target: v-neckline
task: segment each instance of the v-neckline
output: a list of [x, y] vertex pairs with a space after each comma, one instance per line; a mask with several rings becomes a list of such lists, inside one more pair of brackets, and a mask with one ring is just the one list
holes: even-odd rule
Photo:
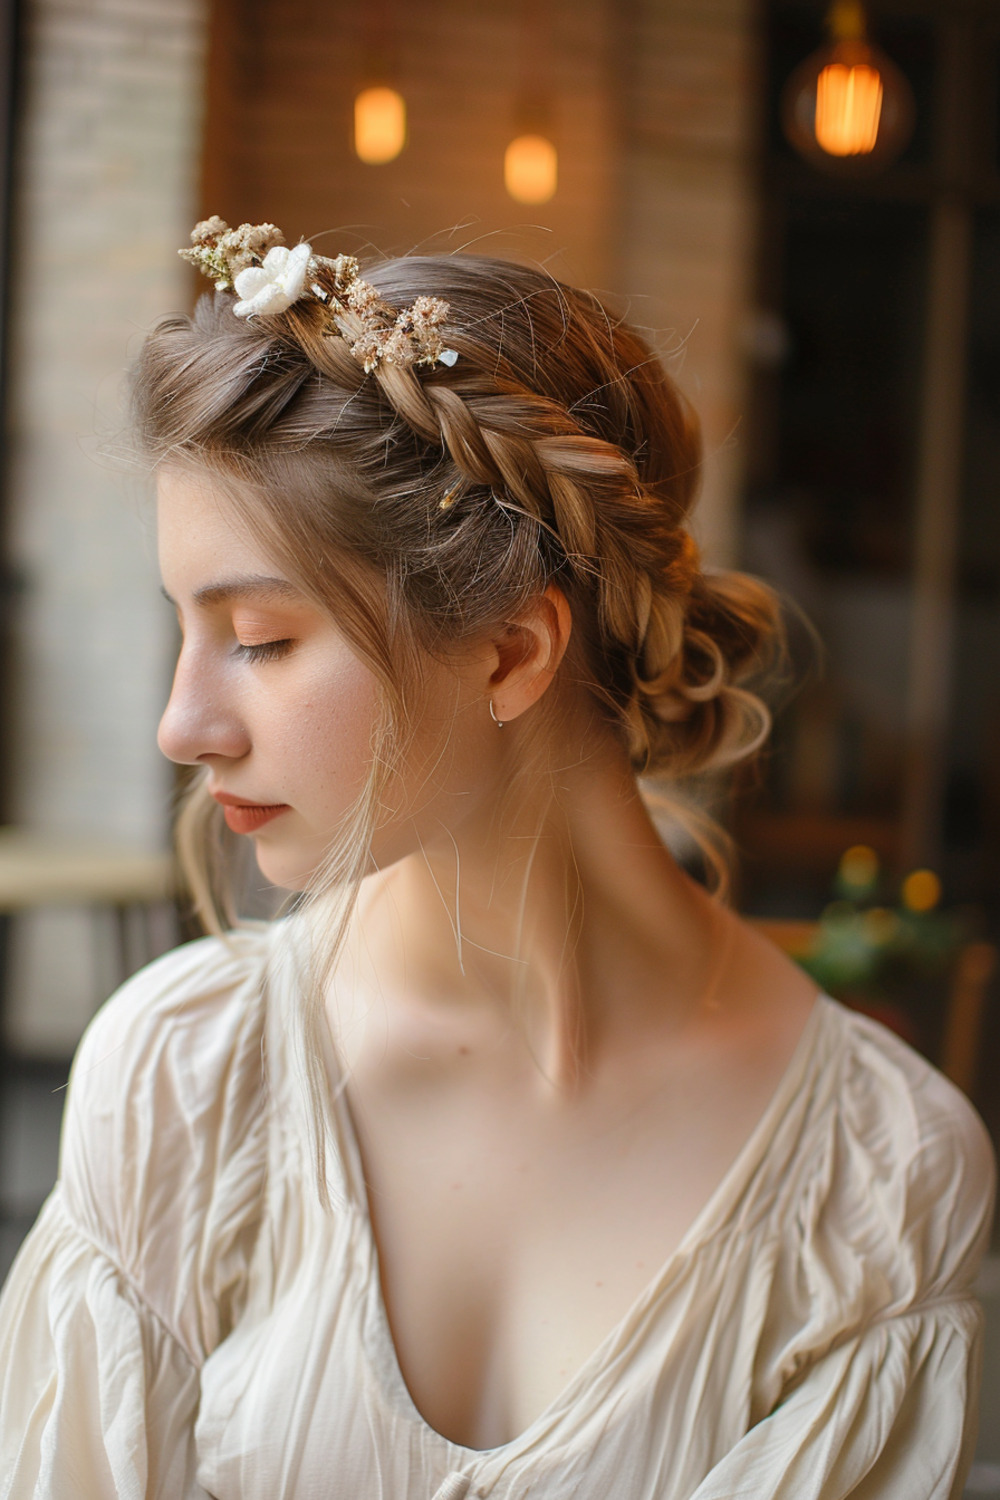
[[679, 1263], [689, 1258], [710, 1239], [733, 1199], [738, 1197], [762, 1157], [787, 1103], [813, 1054], [814, 1041], [829, 1008], [836, 1003], [823, 993], [817, 993], [792, 1053], [766, 1106], [726, 1171], [673, 1250], [620, 1317], [558, 1393], [524, 1428], [507, 1442], [487, 1448], [472, 1448], [442, 1434], [420, 1412], [405, 1380], [386, 1305], [381, 1266], [359, 1138], [328, 1014], [324, 1008], [322, 1031], [326, 1069], [343, 1152], [348, 1204], [359, 1226], [369, 1270], [367, 1300], [378, 1345], [378, 1368], [389, 1376], [395, 1402], [423, 1432], [469, 1462], [509, 1455], [532, 1444], [539, 1429], [549, 1427], [573, 1400], [584, 1381], [600, 1370], [625, 1326], [638, 1320], [648, 1304], [655, 1300]]

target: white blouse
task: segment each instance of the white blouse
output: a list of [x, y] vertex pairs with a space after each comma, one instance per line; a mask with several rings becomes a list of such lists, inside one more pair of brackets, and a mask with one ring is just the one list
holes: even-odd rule
[[972, 1450], [981, 1313], [970, 1292], [991, 1223], [994, 1163], [986, 1132], [965, 1098], [894, 1035], [826, 998], [818, 1001], [784, 1077], [754, 1132], [678, 1248], [555, 1401], [513, 1442], [481, 1452], [447, 1441], [420, 1417], [402, 1379], [387, 1323], [355, 1140], [342, 1102], [330, 1181], [341, 1205], [324, 1214], [312, 1184], [303, 1100], [288, 1063], [286, 1006], [295, 1003], [295, 917], [268, 927], [188, 944], [150, 965], [115, 994], [91, 1024], [74, 1063], [62, 1143], [60, 1180], [18, 1257], [0, 1301], [0, 1495], [9, 1500], [161, 1496], [165, 1500], [609, 1500], [941, 1500], [959, 1495]]

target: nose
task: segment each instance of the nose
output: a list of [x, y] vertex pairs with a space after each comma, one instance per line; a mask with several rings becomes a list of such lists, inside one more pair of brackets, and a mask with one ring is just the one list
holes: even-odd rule
[[235, 760], [244, 757], [250, 749], [250, 739], [246, 726], [226, 689], [222, 674], [213, 674], [195, 654], [182, 648], [176, 669], [169, 699], [159, 724], [157, 742], [162, 753], [173, 761], [185, 764], [199, 764], [214, 756]]

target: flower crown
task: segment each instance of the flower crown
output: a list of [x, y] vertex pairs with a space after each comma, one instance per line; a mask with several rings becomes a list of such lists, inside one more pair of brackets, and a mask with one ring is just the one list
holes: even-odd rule
[[287, 249], [282, 231], [272, 224], [244, 224], [233, 230], [217, 215], [197, 224], [191, 234], [192, 248], [177, 252], [213, 281], [218, 291], [234, 291], [239, 299], [232, 310], [239, 317], [280, 314], [303, 297], [324, 304], [330, 315], [330, 333], [344, 338], [353, 357], [370, 373], [384, 363], [400, 366], [454, 364], [459, 354], [445, 345], [439, 329], [449, 316], [449, 304], [440, 298], [418, 296], [409, 308], [399, 311], [383, 300], [375, 288], [360, 277], [357, 259], [346, 254], [331, 258], [314, 254], [306, 241]]

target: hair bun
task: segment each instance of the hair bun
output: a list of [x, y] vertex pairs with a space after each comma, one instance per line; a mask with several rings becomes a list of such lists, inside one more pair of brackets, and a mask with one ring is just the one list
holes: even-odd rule
[[635, 663], [635, 693], [627, 712], [632, 763], [644, 774], [678, 776], [691, 775], [731, 765], [755, 752], [768, 734], [771, 714], [762, 699], [744, 684], [764, 673], [779, 651], [782, 637], [779, 600], [767, 586], [745, 574], [695, 572], [686, 598], [679, 595], [674, 580], [665, 590], [652, 589], [646, 629]]

